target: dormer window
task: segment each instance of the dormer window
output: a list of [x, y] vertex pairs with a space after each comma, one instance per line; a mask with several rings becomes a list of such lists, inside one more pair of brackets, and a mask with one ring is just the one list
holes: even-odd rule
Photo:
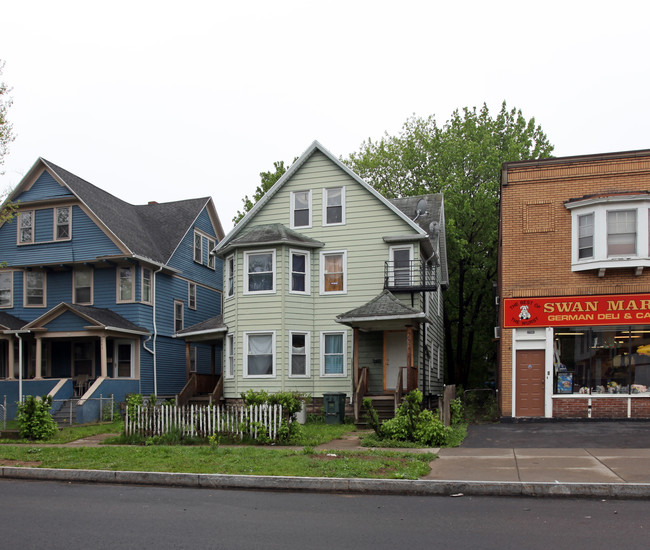
[[604, 276], [605, 270], [615, 268], [635, 268], [637, 274], [641, 274], [644, 267], [650, 267], [650, 195], [645, 193], [634, 194], [626, 193], [583, 198], [566, 202], [565, 206], [572, 214], [572, 271], [598, 270], [599, 276]]

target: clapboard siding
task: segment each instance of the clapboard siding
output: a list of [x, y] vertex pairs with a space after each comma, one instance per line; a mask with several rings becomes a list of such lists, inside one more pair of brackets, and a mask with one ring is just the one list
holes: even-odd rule
[[67, 187], [61, 185], [45, 170], [36, 180], [32, 186], [18, 196], [16, 202], [24, 203], [43, 200], [68, 197], [73, 198], [74, 196]]
[[82, 331], [86, 329], [84, 327], [89, 326], [89, 322], [85, 319], [78, 316], [70, 311], [66, 311], [43, 326], [48, 329], [49, 332], [59, 332]]

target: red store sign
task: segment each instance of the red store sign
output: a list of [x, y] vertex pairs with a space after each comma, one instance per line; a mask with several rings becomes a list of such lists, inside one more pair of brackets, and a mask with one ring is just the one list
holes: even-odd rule
[[546, 327], [620, 325], [650, 324], [650, 294], [635, 294], [631, 295], [612, 295], [536, 298], [511, 298], [503, 300], [504, 316], [503, 328], [519, 328], [533, 326]]

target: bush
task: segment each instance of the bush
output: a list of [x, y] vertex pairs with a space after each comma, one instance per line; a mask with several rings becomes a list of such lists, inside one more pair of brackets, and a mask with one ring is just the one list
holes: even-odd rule
[[18, 403], [18, 414], [19, 432], [21, 437], [36, 440], [44, 440], [50, 438], [57, 432], [58, 428], [51, 415], [50, 411], [52, 404], [52, 396], [46, 396], [40, 397], [26, 396], [24, 403]]
[[437, 416], [430, 411], [421, 409], [422, 399], [422, 393], [418, 390], [414, 390], [406, 395], [404, 400], [396, 412], [395, 417], [382, 423], [380, 436], [384, 439], [413, 442], [425, 446], [442, 446], [447, 444], [453, 432], [451, 428], [444, 426]]
[[[302, 394], [295, 392], [282, 392], [270, 394], [264, 390], [256, 391], [250, 389], [246, 392], [240, 395], [246, 406], [254, 405], [254, 406], [266, 404], [273, 405], [277, 404], [282, 406], [283, 418], [278, 433], [278, 439], [282, 442], [286, 443], [299, 440], [301, 435], [302, 427], [295, 420], [294, 415], [301, 410], [302, 404], [308, 397]], [[264, 443], [269, 442], [262, 432], [258, 430], [258, 440]]]

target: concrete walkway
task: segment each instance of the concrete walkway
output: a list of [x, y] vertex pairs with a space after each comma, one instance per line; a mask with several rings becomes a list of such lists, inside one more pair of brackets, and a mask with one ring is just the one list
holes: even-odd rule
[[[582, 496], [608, 498], [650, 498], [650, 448], [535, 448], [467, 447], [463, 446], [458, 448], [427, 449], [394, 449], [400, 451], [419, 453], [436, 453], [440, 457], [430, 462], [431, 472], [419, 481], [245, 476], [217, 474], [173, 474], [150, 472], [118, 472], [4, 467], [0, 468], [0, 477], [11, 478], [146, 484], [238, 489], [265, 489], [303, 491], [430, 495], [471, 495]], [[362, 451], [369, 448], [360, 446], [360, 433], [356, 432], [317, 447], [316, 450], [333, 452], [351, 450]], [[108, 435], [100, 435], [73, 442], [61, 446], [97, 446]], [[636, 429], [643, 430], [648, 426], [638, 425]], [[500, 437], [507, 437], [507, 427]]]

